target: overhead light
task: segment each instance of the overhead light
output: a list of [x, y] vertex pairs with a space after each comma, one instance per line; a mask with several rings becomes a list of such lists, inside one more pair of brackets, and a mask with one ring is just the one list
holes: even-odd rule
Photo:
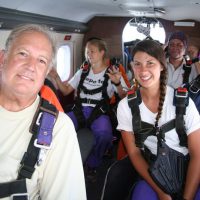
[[154, 10], [154, 11], [159, 13], [164, 14], [166, 13], [165, 9], [161, 8], [159, 8], [155, 7]]
[[180, 21], [175, 21], [174, 24], [174, 26], [181, 26], [194, 27], [195, 26], [195, 22], [188, 22], [182, 21], [178, 22]]
[[122, 10], [126, 10], [127, 11], [131, 14], [135, 16], [153, 16], [151, 17], [157, 16], [161, 16], [167, 12], [162, 8], [152, 7], [141, 7], [129, 6], [125, 4], [121, 4], [119, 5]]

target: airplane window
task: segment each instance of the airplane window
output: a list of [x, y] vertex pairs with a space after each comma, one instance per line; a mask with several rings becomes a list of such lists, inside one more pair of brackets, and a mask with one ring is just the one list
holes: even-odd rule
[[152, 39], [156, 40], [162, 44], [164, 44], [166, 36], [164, 28], [160, 22], [157, 19], [153, 18], [139, 17], [135, 17], [128, 22], [124, 28], [122, 35], [123, 47], [124, 51], [123, 58], [123, 66], [124, 66], [129, 79], [130, 80], [132, 80], [132, 72], [131, 68], [130, 63], [132, 59], [131, 53], [133, 48], [138, 41], [145, 39]]
[[71, 56], [70, 47], [68, 45], [64, 45], [62, 46], [58, 49], [57, 56], [57, 71], [62, 81], [65, 81], [69, 79], [70, 73], [70, 66], [72, 66], [71, 63], [71, 58], [70, 60]]
[[142, 40], [150, 36], [153, 39], [157, 40], [161, 43], [164, 44], [165, 42], [165, 38], [166, 36], [164, 28], [160, 22], [157, 19], [153, 18], [148, 18], [142, 17], [144, 18], [137, 17], [139, 18], [134, 18], [127, 23], [123, 31], [122, 37], [123, 41], [124, 42], [128, 42], [138, 40]]

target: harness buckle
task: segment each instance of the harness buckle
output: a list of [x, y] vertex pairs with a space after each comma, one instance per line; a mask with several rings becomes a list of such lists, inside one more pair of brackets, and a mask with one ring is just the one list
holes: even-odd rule
[[47, 149], [48, 150], [52, 148], [52, 142], [50, 145], [40, 144], [38, 143], [38, 139], [35, 139], [34, 142], [34, 146], [39, 148], [42, 149]]
[[102, 113], [106, 113], [105, 109], [104, 111], [102, 107], [100, 107], [100, 111], [101, 109]]
[[188, 97], [188, 93], [187, 88], [180, 87], [176, 89], [178, 90], [175, 91], [175, 96], [177, 97], [184, 98]]
[[197, 93], [200, 91], [200, 80], [198, 75], [198, 79], [196, 78], [191, 84], [189, 88], [191, 92], [196, 94]]
[[128, 101], [130, 101], [137, 98], [137, 92], [134, 90], [130, 90], [126, 93], [128, 94]]
[[87, 97], [87, 104], [91, 104], [91, 99], [88, 99]]
[[39, 127], [40, 124], [40, 120], [42, 116], [43, 112], [40, 112], [37, 118], [36, 123]]
[[9, 197], [11, 197], [11, 200], [14, 200], [14, 197], [26, 197], [27, 200], [29, 200], [29, 194], [27, 193], [15, 193], [17, 194], [13, 194]]

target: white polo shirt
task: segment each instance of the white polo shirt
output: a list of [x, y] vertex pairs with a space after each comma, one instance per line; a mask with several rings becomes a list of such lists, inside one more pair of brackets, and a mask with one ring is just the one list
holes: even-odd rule
[[[178, 87], [182, 86], [183, 82], [183, 75], [184, 73], [183, 64], [185, 64], [185, 61], [183, 61], [181, 65], [176, 69], [174, 67], [169, 61], [169, 58], [167, 58], [167, 65], [168, 75], [168, 79], [167, 84], [172, 87], [174, 88], [178, 88]], [[191, 72], [189, 78], [189, 82], [190, 82], [195, 79], [198, 74], [198, 73], [194, 64], [192, 64], [191, 67], [192, 67]]]

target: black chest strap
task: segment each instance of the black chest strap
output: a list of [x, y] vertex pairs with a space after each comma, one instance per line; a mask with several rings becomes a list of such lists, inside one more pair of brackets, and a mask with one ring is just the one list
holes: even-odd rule
[[133, 131], [136, 132], [140, 131], [142, 127], [141, 124], [141, 119], [139, 107], [139, 104], [141, 104], [141, 98], [139, 90], [135, 90], [135, 88], [132, 89], [127, 92], [128, 96], [127, 95], [128, 103], [128, 104], [131, 110], [132, 115], [132, 119]]
[[29, 131], [32, 133], [32, 136], [27, 149], [20, 163], [22, 165], [19, 169], [17, 180], [16, 180], [9, 182], [4, 183], [0, 183], [0, 198], [11, 196], [13, 197], [13, 200], [27, 200], [28, 198], [27, 190], [26, 185], [26, 178], [31, 179], [32, 176], [34, 172], [36, 163], [38, 164], [40, 153], [43, 149], [49, 149], [51, 144], [52, 134], [53, 129], [55, 122], [57, 118], [58, 112], [54, 105], [50, 104], [47, 100], [41, 99], [37, 110], [35, 114]]
[[185, 126], [184, 116], [186, 112], [186, 107], [188, 106], [189, 102], [189, 97], [188, 92], [186, 88], [180, 88], [182, 87], [178, 88], [174, 91], [174, 104], [176, 107], [176, 117], [175, 121], [176, 133], [177, 131], [179, 138], [181, 147], [182, 146], [187, 146], [187, 136]]
[[184, 72], [183, 77], [183, 84], [189, 83], [189, 78], [191, 71], [191, 65], [183, 64], [183, 68]]
[[[98, 118], [100, 115], [108, 113], [110, 108], [109, 103], [109, 97], [107, 93], [108, 82], [109, 78], [107, 74], [108, 70], [108, 68], [105, 72], [104, 76], [104, 80], [102, 86], [98, 88], [92, 90], [88, 89], [84, 86], [83, 87], [83, 83], [85, 79], [88, 75], [89, 73], [90, 67], [88, 64], [86, 67], [86, 64], [83, 68], [80, 81], [77, 90], [77, 95], [74, 106], [72, 109], [76, 117], [78, 124], [78, 128], [82, 128], [87, 126], [89, 128], [94, 120]], [[96, 105], [93, 110], [88, 119], [86, 120], [82, 111], [82, 103], [96, 104], [94, 105]], [[102, 92], [102, 100], [89, 99], [85, 98], [80, 98], [80, 93], [82, 90], [85, 94], [89, 94], [91, 95]]]
[[[128, 104], [131, 110], [132, 116], [132, 120], [133, 130], [135, 137], [135, 142], [136, 146], [140, 148], [144, 148], [144, 142], [148, 136], [157, 134], [156, 133], [156, 129], [153, 125], [143, 121], [141, 119], [140, 113], [139, 106], [141, 102], [141, 98], [139, 90], [131, 89], [133, 90], [128, 91], [128, 94], [127, 98], [128, 100]], [[181, 147], [182, 146], [186, 146], [187, 144], [187, 136], [186, 134], [184, 120], [183, 115], [185, 115], [186, 108], [188, 104], [188, 93], [186, 89], [184, 88], [177, 88], [179, 89], [175, 90], [174, 97], [174, 104], [176, 107], [176, 118], [171, 120], [163, 125], [159, 128], [161, 135], [164, 140], [165, 136], [165, 133], [175, 128], [177, 133], [179, 137]]]

